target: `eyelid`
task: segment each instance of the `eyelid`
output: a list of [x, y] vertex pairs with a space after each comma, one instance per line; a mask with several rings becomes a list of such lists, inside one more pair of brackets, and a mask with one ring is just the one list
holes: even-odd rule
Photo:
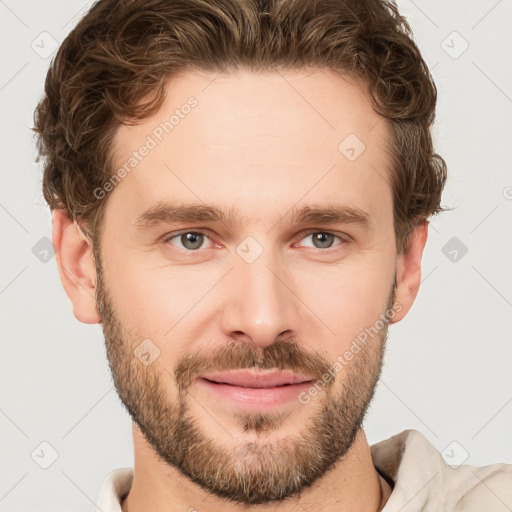
[[310, 229], [304, 232], [302, 232], [298, 238], [296, 243], [314, 233], [320, 233], [333, 235], [342, 241], [338, 244], [324, 249], [320, 248], [310, 247], [312, 249], [322, 252], [327, 252], [330, 250], [334, 249], [343, 245], [351, 240], [350, 236], [344, 233], [322, 229], [315, 228], [317, 229]]
[[[214, 243], [212, 239], [206, 231], [200, 229], [194, 230], [196, 229], [186, 229], [175, 232], [171, 232], [163, 236], [162, 241], [165, 244], [169, 244], [173, 245], [171, 242], [172, 239], [178, 238], [185, 233], [189, 233], [200, 234], [209, 239], [212, 244]], [[184, 248], [183, 249], [176, 247], [183, 252], [191, 253], [200, 252], [201, 249], [193, 250], [188, 249]]]
[[[312, 228], [308, 230], [301, 232], [294, 243], [294, 245], [310, 235], [316, 233], [321, 233], [330, 234], [340, 239], [340, 243], [324, 249], [312, 247], [309, 248], [315, 250], [318, 252], [328, 252], [351, 241], [352, 239], [348, 234], [339, 232]], [[181, 236], [182, 234], [191, 233], [200, 234], [209, 239], [212, 244], [216, 244], [208, 233], [208, 230], [200, 229], [184, 229], [180, 231], [168, 233], [162, 237], [162, 241], [165, 245], [168, 243], [172, 245], [170, 241]], [[199, 253], [201, 249], [192, 250], [184, 248], [184, 249], [176, 248], [184, 253]], [[212, 248], [212, 246], [203, 249], [207, 249]]]

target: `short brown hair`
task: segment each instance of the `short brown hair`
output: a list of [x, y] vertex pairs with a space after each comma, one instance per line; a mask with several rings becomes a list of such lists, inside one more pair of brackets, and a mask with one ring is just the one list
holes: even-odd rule
[[44, 159], [43, 194], [51, 209], [66, 208], [70, 216], [78, 221], [93, 243], [99, 246], [100, 232], [106, 200], [98, 201], [92, 192], [106, 183], [114, 172], [111, 147], [116, 130], [122, 123], [135, 124], [156, 113], [165, 98], [165, 84], [168, 78], [186, 69], [213, 71], [245, 69], [270, 71], [279, 69], [328, 68], [357, 79], [367, 87], [374, 110], [389, 121], [391, 137], [389, 150], [392, 163], [390, 182], [393, 192], [394, 224], [397, 251], [404, 252], [410, 232], [415, 226], [445, 209], [439, 205], [446, 180], [446, 162], [434, 152], [430, 129], [434, 120], [437, 91], [427, 66], [413, 40], [412, 30], [405, 18], [400, 15], [394, 1], [366, 0], [98, 0], [65, 39], [51, 63], [46, 79], [44, 95], [34, 113], [34, 130], [37, 135], [38, 160]]

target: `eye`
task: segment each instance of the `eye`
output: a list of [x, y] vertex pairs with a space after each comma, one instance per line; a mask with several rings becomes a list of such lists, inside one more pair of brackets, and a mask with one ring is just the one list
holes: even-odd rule
[[345, 241], [342, 237], [338, 236], [333, 233], [321, 231], [316, 231], [308, 234], [301, 240], [304, 240], [311, 237], [312, 243], [313, 245], [308, 246], [318, 249], [328, 249], [332, 247], [335, 239], [340, 239], [341, 243], [335, 245], [342, 245]]
[[[200, 232], [189, 231], [185, 231], [168, 237], [163, 241], [166, 243], [170, 243], [173, 245], [177, 245], [179, 248], [188, 250], [189, 251], [195, 251], [201, 248], [205, 239], [210, 239], [206, 235]], [[176, 243], [172, 242], [176, 239]]]
[[[190, 231], [181, 231], [183, 232], [173, 234], [164, 239], [164, 243], [169, 243], [187, 252], [198, 252], [198, 250], [212, 247], [212, 242], [208, 236], [202, 232]], [[311, 244], [302, 245], [311, 247], [315, 249], [330, 249], [330, 248], [343, 245], [347, 240], [342, 237], [330, 232], [320, 231], [315, 231], [305, 235], [301, 240], [311, 239]], [[210, 241], [210, 245], [206, 247], [202, 247], [207, 240]], [[334, 244], [336, 239], [340, 241], [338, 244]]]

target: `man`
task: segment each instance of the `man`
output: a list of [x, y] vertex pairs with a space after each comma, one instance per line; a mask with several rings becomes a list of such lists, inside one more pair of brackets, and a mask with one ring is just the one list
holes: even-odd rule
[[389, 324], [403, 320], [418, 293], [429, 217], [442, 211], [440, 200], [446, 177], [446, 162], [434, 152], [430, 132], [436, 104], [436, 88], [406, 24], [393, 3], [332, 0], [262, 2], [237, 0], [97, 1], [62, 44], [48, 74], [44, 96], [34, 115], [39, 151], [44, 161], [43, 193], [53, 211], [53, 239], [61, 278], [78, 321], [102, 324], [110, 367], [118, 394], [133, 419], [135, 467], [115, 470], [107, 476], [96, 508], [102, 512], [235, 511], [242, 505], [256, 511], [430, 511], [509, 510], [512, 505], [512, 465], [449, 467], [422, 434], [410, 429], [370, 447], [361, 426], [381, 372]]

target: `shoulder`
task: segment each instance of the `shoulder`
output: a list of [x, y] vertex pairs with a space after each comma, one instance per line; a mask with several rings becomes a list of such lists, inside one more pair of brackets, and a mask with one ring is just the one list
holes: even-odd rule
[[392, 512], [399, 510], [406, 512], [416, 510], [428, 511], [473, 512], [487, 510], [495, 512], [512, 511], [512, 464], [498, 463], [480, 467], [466, 464], [456, 465], [447, 463], [439, 452], [421, 432], [410, 429], [400, 433], [371, 446], [372, 459], [377, 470], [393, 482], [393, 491], [382, 512]]
[[470, 512], [479, 510], [506, 511], [512, 511], [512, 464], [496, 463], [480, 467], [469, 465], [453, 466], [447, 465], [444, 474], [447, 488], [457, 506], [456, 510], [462, 512]]

